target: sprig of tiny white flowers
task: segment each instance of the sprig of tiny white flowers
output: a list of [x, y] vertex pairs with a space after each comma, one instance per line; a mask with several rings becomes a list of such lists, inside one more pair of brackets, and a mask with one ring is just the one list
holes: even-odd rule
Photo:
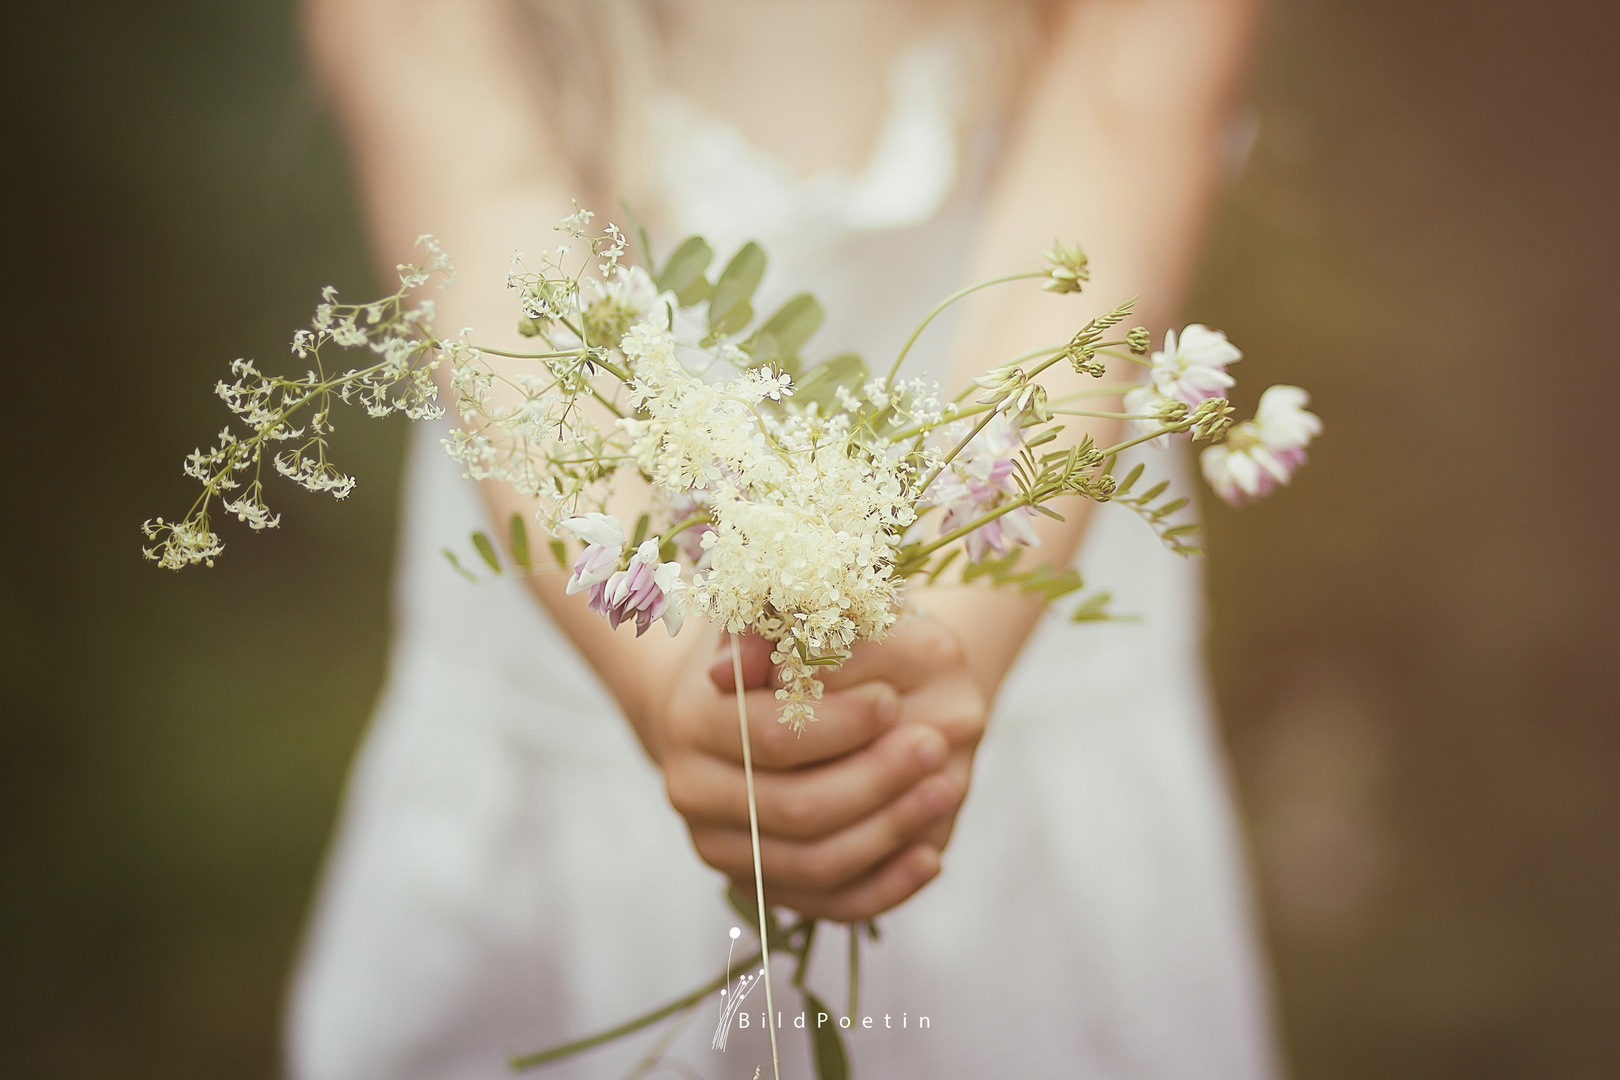
[[[250, 360], [238, 359], [231, 364], [232, 381], [219, 380], [214, 390], [247, 431], [241, 435], [227, 425], [209, 450], [195, 450], [185, 461], [184, 472], [204, 488], [182, 520], [149, 519], [142, 532], [153, 544], [142, 553], [163, 567], [175, 570], [201, 562], [211, 566], [224, 545], [212, 528], [211, 513], [215, 503], [256, 531], [277, 526], [281, 518], [264, 501], [263, 464], [269, 455], [275, 471], [303, 487], [341, 499], [351, 493], [356, 481], [327, 458], [333, 404], [356, 401], [374, 418], [400, 412], [413, 419], [433, 419], [442, 415], [431, 373], [437, 365], [437, 344], [431, 333], [432, 300], [412, 304], [411, 294], [431, 279], [454, 280], [450, 261], [430, 235], [417, 240], [426, 253], [420, 263], [399, 265], [399, 288], [391, 295], [367, 304], [343, 304], [328, 285], [309, 328], [296, 331], [290, 346], [294, 356], [313, 365], [302, 377], [266, 376]], [[372, 364], [329, 375], [323, 350], [365, 348], [378, 358]]]

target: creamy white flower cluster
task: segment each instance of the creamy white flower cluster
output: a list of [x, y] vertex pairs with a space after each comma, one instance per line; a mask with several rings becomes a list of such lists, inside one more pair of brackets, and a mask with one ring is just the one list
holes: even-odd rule
[[711, 521], [701, 540], [705, 568], [693, 574], [689, 595], [692, 606], [734, 633], [753, 631], [773, 642], [783, 683], [781, 720], [797, 729], [813, 718], [813, 702], [821, 695], [816, 666], [843, 656], [856, 641], [880, 638], [895, 619], [900, 584], [891, 573], [900, 536], [917, 519], [909, 484], [916, 470], [901, 458], [870, 452], [851, 437], [848, 413], [825, 418], [812, 411], [775, 411], [758, 407], [792, 394], [791, 378], [765, 369], [745, 370], [723, 386], [710, 385], [678, 364], [673, 335], [643, 322], [631, 329], [620, 347], [630, 366], [630, 403], [644, 419], [622, 419], [637, 465], [659, 488], [674, 492], [702, 491]]

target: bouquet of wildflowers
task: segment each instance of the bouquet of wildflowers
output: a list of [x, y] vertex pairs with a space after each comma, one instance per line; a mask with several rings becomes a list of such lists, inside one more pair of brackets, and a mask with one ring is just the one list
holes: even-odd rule
[[[1019, 568], [1021, 550], [1039, 543], [1032, 522], [1071, 497], [1131, 506], [1173, 551], [1190, 555], [1197, 525], [1172, 518], [1188, 503], [1158, 483], [1138, 492], [1142, 466], [1116, 476], [1117, 455], [1133, 446], [1182, 434], [1203, 442], [1202, 473], [1221, 498], [1241, 504], [1288, 482], [1321, 426], [1299, 387], [1270, 387], [1252, 419], [1236, 422], [1226, 396], [1240, 352], [1219, 332], [1194, 323], [1153, 351], [1146, 327], [1125, 329], [1131, 301], [1088, 320], [1069, 338], [989, 370], [949, 397], [933, 380], [899, 378], [902, 361], [924, 327], [950, 304], [981, 288], [1030, 278], [1054, 293], [1079, 293], [1090, 275], [1081, 249], [1055, 243], [1041, 267], [960, 290], [927, 314], [889, 367], [875, 374], [853, 353], [809, 364], [802, 353], [824, 316], [814, 296], [798, 294], [761, 321], [751, 304], [767, 260], [758, 245], [746, 244], [710, 279], [714, 253], [702, 238], [687, 238], [664, 262], [629, 265], [627, 237], [614, 225], [592, 232], [590, 212], [578, 211], [559, 226], [568, 240], [531, 265], [518, 256], [510, 277], [529, 351], [500, 351], [434, 330], [432, 302], [411, 299], [431, 278], [452, 279], [448, 258], [426, 237], [423, 263], [400, 267], [400, 289], [381, 301], [351, 306], [327, 290], [310, 328], [294, 335], [293, 354], [313, 365], [303, 377], [268, 377], [241, 359], [215, 389], [243, 427], [185, 462], [204, 490], [181, 521], [149, 520], [147, 557], [170, 569], [215, 560], [223, 546], [212, 525], [217, 511], [262, 530], [280, 523], [264, 502], [263, 463], [306, 488], [344, 497], [355, 483], [326, 458], [333, 405], [357, 399], [369, 414], [439, 418], [436, 371], [452, 386], [457, 420], [444, 445], [470, 478], [501, 480], [536, 501], [534, 519], [510, 521], [509, 555], [525, 571], [538, 572], [527, 541], [530, 523], [549, 536], [555, 570], [614, 626], [633, 621], [639, 636], [657, 621], [675, 635], [688, 611], [772, 643], [782, 722], [801, 732], [814, 720], [822, 669], [839, 665], [856, 642], [880, 640], [900, 615], [907, 582], [958, 572], [1056, 602], [1074, 596], [1073, 621], [1107, 618], [1105, 592], [1079, 599], [1085, 583], [1071, 568]], [[769, 947], [808, 956], [814, 921], [782, 928], [765, 905], [754, 822], [755, 910], [769, 1002]], [[1136, 428], [1119, 444], [1051, 446], [1068, 416], [1125, 418]], [[1088, 390], [1054, 399], [1040, 377], [1058, 363], [1099, 380]], [[1148, 373], [1141, 385], [1103, 383], [1107, 356], [1136, 362]], [[369, 353], [366, 365], [329, 372], [329, 354], [341, 348]], [[821, 1075], [836, 1075], [843, 1051], [816, 1044]], [[487, 565], [500, 572], [495, 542], [482, 532], [471, 539]], [[1123, 395], [1123, 414], [1085, 409], [1086, 399]], [[608, 513], [629, 495], [640, 505], [634, 522]], [[598, 1037], [524, 1060], [531, 1065], [601, 1041]], [[754, 819], [746, 716], [739, 716]]]

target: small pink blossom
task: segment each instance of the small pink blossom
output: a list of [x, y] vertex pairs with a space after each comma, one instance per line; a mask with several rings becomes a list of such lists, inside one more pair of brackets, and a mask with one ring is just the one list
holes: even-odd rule
[[650, 539], [643, 542], [631, 558], [626, 568], [615, 572], [605, 581], [591, 585], [589, 604], [591, 609], [606, 618], [615, 630], [624, 621], [634, 618], [638, 637], [647, 630], [653, 621], [662, 618], [671, 637], [677, 634], [685, 614], [676, 594], [680, 586], [680, 565], [676, 562], [659, 563], [659, 542]]
[[1278, 485], [1287, 483], [1306, 460], [1306, 448], [1323, 427], [1320, 418], [1304, 409], [1310, 400], [1304, 389], [1279, 384], [1264, 391], [1254, 419], [1234, 426], [1226, 442], [1206, 448], [1201, 455], [1201, 468], [1206, 479], [1221, 498], [1233, 506], [1263, 498]]
[[[942, 536], [986, 514], [1006, 497], [1016, 495], [1014, 458], [1022, 444], [1019, 436], [1004, 416], [998, 415], [988, 423], [937, 480], [935, 499], [946, 511], [939, 525]], [[1033, 512], [1027, 507], [1019, 507], [969, 532], [962, 540], [971, 561], [979, 562], [993, 552], [996, 557], [1006, 556], [1012, 545], [1039, 546], [1039, 539], [1033, 528]]]

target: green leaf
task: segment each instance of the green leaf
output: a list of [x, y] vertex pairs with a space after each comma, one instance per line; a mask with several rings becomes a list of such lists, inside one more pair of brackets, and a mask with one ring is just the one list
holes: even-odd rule
[[675, 293], [682, 306], [691, 306], [708, 297], [711, 287], [703, 274], [713, 258], [713, 250], [701, 236], [690, 236], [679, 245], [656, 276], [655, 282], [660, 291], [669, 291]]
[[481, 531], [475, 531], [471, 537], [472, 541], [480, 556], [497, 576], [503, 572], [493, 544], [488, 535]]
[[548, 546], [558, 566], [565, 569], [569, 568], [569, 562], [566, 544], [562, 539], [552, 539]]
[[825, 311], [814, 296], [808, 293], [801, 293], [788, 300], [759, 327], [740, 347], [760, 364], [795, 359], [804, 344], [824, 322]]
[[1113, 618], [1107, 611], [1107, 605], [1112, 601], [1112, 593], [1104, 591], [1093, 595], [1078, 605], [1070, 617], [1071, 622], [1076, 623], [1092, 621], [1107, 621]]
[[811, 368], [797, 384], [792, 400], [802, 407], [813, 401], [819, 404], [823, 415], [831, 414], [837, 407], [836, 388], [842, 386], [854, 393], [869, 377], [868, 369], [860, 356], [853, 353], [843, 353]]
[[988, 560], [970, 565], [963, 570], [962, 577], [963, 582], [971, 582], [985, 576], [990, 576], [993, 582], [999, 583], [1005, 580], [1022, 554], [1022, 548], [1015, 548], [1001, 558]]
[[510, 547], [514, 558], [526, 573], [532, 573], [533, 570], [530, 553], [526, 525], [522, 513], [513, 512], [510, 521]]
[[1161, 536], [1166, 539], [1170, 539], [1195, 533], [1199, 531], [1200, 527], [1199, 523], [1184, 523], [1167, 529], [1162, 532]]
[[1071, 568], [1061, 573], [1054, 572], [1050, 566], [1044, 564], [1028, 576], [1020, 585], [1020, 589], [1025, 592], [1038, 595], [1047, 603], [1051, 603], [1084, 587], [1084, 581], [1080, 574]]
[[819, 1014], [825, 1013], [831, 1018], [834, 1013], [813, 993], [805, 989], [804, 996], [812, 1027], [812, 1042], [817, 1080], [848, 1080], [849, 1072], [848, 1061], [836, 1021], [831, 1019], [823, 1025], [815, 1022]]
[[650, 515], [645, 513], [638, 518], [630, 544], [632, 548], [638, 547], [645, 538], [650, 525]]
[[708, 320], [711, 334], [733, 333], [743, 328], [752, 319], [753, 311], [750, 301], [762, 278], [766, 267], [766, 255], [756, 242], [748, 241], [730, 260], [715, 283], [710, 299]]
[[1174, 513], [1187, 505], [1188, 501], [1186, 497], [1179, 497], [1155, 509], [1155, 517], [1166, 517]]
[[468, 580], [477, 584], [479, 580], [473, 573], [463, 566], [456, 554], [452, 549], [445, 547], [440, 551], [456, 571]]
[[1123, 481], [1116, 486], [1115, 493], [1116, 497], [1127, 495], [1145, 470], [1145, 463], [1137, 463]]
[[1137, 498], [1138, 503], [1144, 505], [1150, 503], [1161, 495], [1169, 486], [1169, 480], [1158, 482]]

